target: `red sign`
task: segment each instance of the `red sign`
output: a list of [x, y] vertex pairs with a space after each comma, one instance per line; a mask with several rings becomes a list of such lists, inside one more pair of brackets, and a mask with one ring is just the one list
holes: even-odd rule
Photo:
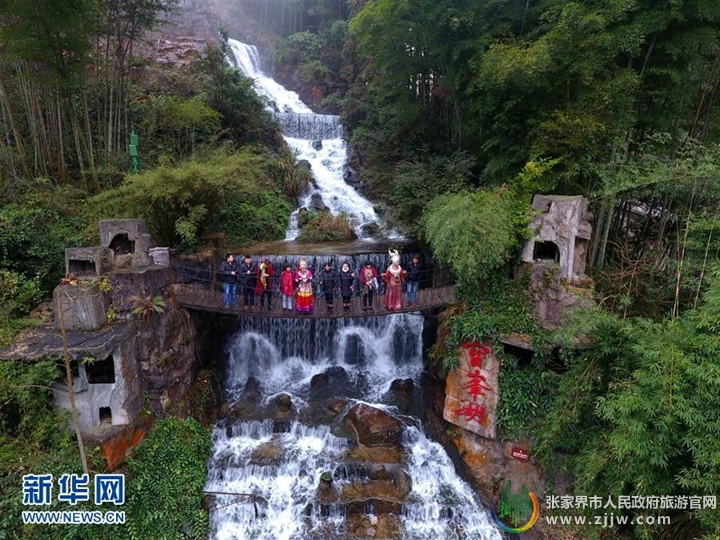
[[480, 424], [482, 424], [485, 418], [485, 414], [486, 408], [484, 405], [479, 405], [469, 402], [466, 406], [460, 407], [456, 409], [455, 414], [458, 416], [462, 416], [466, 417], [468, 421], [474, 420]]
[[529, 459], [529, 454], [527, 450], [517, 447], [513, 447], [511, 451], [511, 453], [512, 457], [521, 461], [528, 461]]
[[482, 361], [484, 357], [492, 352], [490, 348], [479, 342], [470, 342], [462, 345], [462, 347], [468, 351], [470, 361], [470, 365], [473, 367], [482, 368]]

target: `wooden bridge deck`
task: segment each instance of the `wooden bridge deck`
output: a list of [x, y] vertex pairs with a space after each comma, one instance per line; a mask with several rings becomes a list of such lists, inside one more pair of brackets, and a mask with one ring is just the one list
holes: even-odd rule
[[398, 311], [391, 311], [384, 308], [384, 295], [374, 295], [372, 311], [363, 311], [362, 306], [362, 297], [356, 296], [351, 297], [350, 311], [344, 311], [341, 297], [335, 298], [333, 311], [329, 311], [325, 302], [324, 295], [316, 295], [313, 312], [307, 313], [300, 313], [294, 310], [288, 311], [282, 309], [282, 299], [278, 296], [274, 296], [271, 303], [272, 311], [267, 308], [261, 309], [258, 296], [255, 300], [255, 306], [251, 309], [242, 307], [243, 298], [241, 294], [238, 295], [239, 306], [224, 308], [223, 293], [219, 291], [209, 289], [205, 284], [191, 283], [174, 285], [175, 298], [180, 305], [189, 309], [222, 314], [245, 316], [255, 316], [285, 318], [317, 318], [340, 317], [359, 317], [423, 311], [444, 306], [453, 301], [455, 285], [449, 285], [438, 287], [421, 289], [418, 293], [418, 301], [416, 305], [409, 306], [405, 294], [403, 294], [402, 309]]

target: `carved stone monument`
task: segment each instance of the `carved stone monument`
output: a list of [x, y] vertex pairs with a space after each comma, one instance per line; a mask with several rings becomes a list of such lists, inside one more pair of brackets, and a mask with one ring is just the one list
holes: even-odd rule
[[529, 227], [534, 233], [534, 237], [526, 243], [521, 260], [528, 263], [541, 262], [558, 263], [560, 271], [560, 277], [571, 282], [585, 277], [588, 248], [592, 232], [592, 215], [587, 212], [587, 199], [581, 196], [535, 195], [533, 199], [532, 208], [541, 212], [534, 218]]

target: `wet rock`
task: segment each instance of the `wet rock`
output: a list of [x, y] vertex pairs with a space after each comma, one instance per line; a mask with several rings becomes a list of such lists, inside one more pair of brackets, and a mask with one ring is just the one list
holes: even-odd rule
[[323, 148], [323, 145], [321, 140], [313, 140], [311, 144], [312, 148], [319, 151], [320, 150]]
[[328, 405], [328, 411], [335, 415], [341, 413], [347, 405], [347, 401], [343, 400], [335, 400]]
[[329, 376], [325, 373], [318, 373], [311, 378], [310, 385], [311, 390], [314, 389], [320, 389], [326, 387], [329, 381]]
[[338, 382], [342, 382], [349, 381], [349, 377], [346, 371], [343, 367], [339, 366], [330, 366], [325, 372], [332, 380], [333, 378], [333, 383]]
[[292, 408], [292, 403], [291, 396], [287, 394], [283, 393], [276, 396], [275, 401], [276, 404], [280, 410], [288, 410]]
[[356, 171], [351, 167], [347, 166], [344, 171], [343, 175], [345, 182], [349, 184], [354, 187], [362, 184], [362, 179]]
[[397, 464], [401, 462], [402, 458], [402, 450], [399, 444], [389, 446], [380, 446], [370, 447], [358, 446], [351, 449], [348, 453], [348, 459], [356, 461], [368, 462], [376, 464]]
[[320, 193], [314, 193], [311, 197], [309, 205], [308, 205], [310, 210], [314, 210], [323, 212], [330, 211], [326, 205], [323, 201]]
[[332, 484], [333, 480], [332, 475], [329, 471], [326, 471], [321, 474], [320, 481], [321, 479], [321, 485], [325, 483], [327, 485]]
[[378, 224], [373, 222], [374, 223], [367, 223], [361, 226], [361, 234], [364, 236], [374, 237], [380, 234], [381, 230]]
[[403, 392], [412, 392], [414, 389], [414, 383], [413, 379], [410, 378], [406, 379], [396, 379], [392, 381], [391, 386], [391, 390]]
[[307, 160], [303, 159], [304, 160], [299, 160], [297, 164], [300, 167], [304, 168], [309, 171], [313, 168], [312, 167], [311, 163]]
[[412, 490], [412, 480], [410, 476], [407, 472], [403, 470], [398, 468], [395, 472], [393, 476], [393, 483], [398, 492], [402, 494], [405, 498]]
[[352, 430], [355, 434], [357, 443], [364, 446], [370, 446], [392, 444], [398, 443], [402, 427], [399, 421], [389, 414], [381, 410], [365, 404], [358, 404], [350, 410], [346, 417], [346, 419], [350, 424]]

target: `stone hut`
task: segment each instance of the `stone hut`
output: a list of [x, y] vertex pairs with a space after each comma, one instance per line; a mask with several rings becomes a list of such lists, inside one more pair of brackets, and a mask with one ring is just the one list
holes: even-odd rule
[[589, 244], [592, 232], [592, 215], [587, 212], [587, 198], [580, 196], [538, 195], [533, 198], [532, 208], [540, 212], [530, 224], [530, 229], [534, 231], [534, 236], [525, 246], [521, 259], [527, 263], [558, 263], [561, 278], [571, 282], [584, 278]]

